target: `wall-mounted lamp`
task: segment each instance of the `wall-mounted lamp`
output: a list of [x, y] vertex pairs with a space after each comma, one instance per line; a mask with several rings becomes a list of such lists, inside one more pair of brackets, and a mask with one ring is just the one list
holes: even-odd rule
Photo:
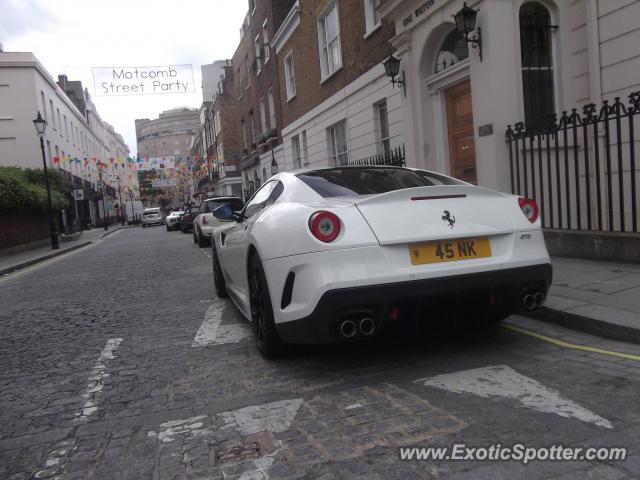
[[402, 61], [392, 54], [383, 62], [383, 64], [387, 76], [391, 78], [392, 85], [402, 85], [403, 87], [404, 96], [406, 97], [406, 89], [405, 72], [403, 71], [400, 78], [396, 79], [396, 76], [398, 76], [400, 69], [400, 62]]
[[481, 30], [480, 26], [477, 29], [477, 35], [470, 37], [470, 35], [476, 28], [476, 22], [478, 10], [476, 10], [467, 6], [466, 2], [464, 2], [462, 9], [453, 15], [456, 25], [457, 31], [463, 35], [466, 41], [472, 45], [472, 48], [478, 48], [480, 61], [482, 62], [482, 53]]

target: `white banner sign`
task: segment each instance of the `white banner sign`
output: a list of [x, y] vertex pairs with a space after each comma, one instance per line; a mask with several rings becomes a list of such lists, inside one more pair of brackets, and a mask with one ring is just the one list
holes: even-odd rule
[[191, 63], [180, 65], [133, 67], [92, 67], [94, 86], [96, 96], [116, 96], [159, 94], [168, 93], [192, 93], [196, 91]]

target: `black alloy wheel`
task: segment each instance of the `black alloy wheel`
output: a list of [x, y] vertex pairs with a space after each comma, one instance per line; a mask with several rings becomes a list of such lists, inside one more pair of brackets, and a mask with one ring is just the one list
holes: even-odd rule
[[249, 282], [251, 314], [255, 336], [257, 349], [265, 358], [273, 358], [282, 355], [284, 350], [284, 346], [276, 331], [272, 306], [265, 275], [260, 258], [256, 253], [251, 256], [249, 267]]

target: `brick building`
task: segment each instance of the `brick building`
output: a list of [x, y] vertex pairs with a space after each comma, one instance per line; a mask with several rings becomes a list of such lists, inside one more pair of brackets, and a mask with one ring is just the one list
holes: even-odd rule
[[190, 156], [193, 165], [196, 157], [200, 159], [201, 166], [205, 161], [206, 168], [200, 170], [195, 176], [195, 180], [200, 192], [205, 195], [227, 195], [242, 196], [240, 175], [238, 166], [242, 156], [238, 115], [239, 105], [235, 88], [233, 67], [229, 61], [222, 67], [222, 74], [212, 94], [212, 102], [207, 102], [202, 118], [203, 128], [194, 138]]
[[277, 56], [283, 128], [282, 169], [290, 169], [308, 165], [319, 166], [345, 164], [378, 155], [389, 156], [394, 148], [402, 146], [404, 141], [401, 114], [402, 90], [391, 85], [382, 65], [383, 61], [392, 51], [389, 41], [396, 31], [392, 22], [381, 19], [377, 12], [379, 0], [296, 0], [274, 37], [272, 44]]
[[249, 0], [249, 9], [240, 31], [241, 39], [232, 59], [235, 89], [237, 96], [240, 139], [242, 150], [242, 158], [240, 166], [244, 189], [248, 195], [267, 179], [277, 167], [278, 159], [274, 150], [282, 141], [281, 131], [282, 122], [279, 110], [280, 103], [280, 90], [278, 84], [277, 64], [271, 42], [274, 34], [286, 16], [294, 2], [293, 0]]

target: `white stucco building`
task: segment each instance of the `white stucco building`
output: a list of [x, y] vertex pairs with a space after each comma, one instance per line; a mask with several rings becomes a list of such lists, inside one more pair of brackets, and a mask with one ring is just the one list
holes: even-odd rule
[[522, 121], [532, 121], [535, 117], [568, 111], [592, 102], [599, 106], [603, 100], [618, 97], [627, 103], [629, 94], [640, 89], [640, 0], [538, 0], [485, 0], [468, 2], [470, 7], [478, 10], [476, 25], [481, 28], [482, 60], [478, 48], [472, 48], [456, 33], [453, 16], [462, 8], [464, 2], [457, 0], [385, 0], [379, 9], [383, 17], [395, 22], [396, 34], [392, 42], [406, 80], [407, 95], [402, 104], [407, 156], [417, 166], [436, 170], [505, 191], [510, 189], [509, 151], [504, 139], [507, 126]]
[[[102, 121], [86, 91], [82, 89], [80, 82], [68, 82], [65, 76], [58, 77], [64, 90], [46, 70], [33, 54], [28, 52], [0, 52], [0, 165], [42, 168], [41, 152], [33, 121], [39, 111], [48, 124], [45, 134], [45, 155], [48, 167], [60, 169], [66, 172], [69, 179], [75, 178], [75, 182], [82, 180], [89, 183], [94, 193], [99, 191], [98, 164], [104, 165], [103, 180], [108, 188], [107, 209], [113, 216], [112, 205], [116, 202], [117, 176], [123, 192], [132, 191], [138, 199], [138, 186], [136, 174], [131, 175], [127, 166], [129, 150], [121, 136], [107, 123]], [[103, 217], [101, 202], [87, 200], [87, 207], [90, 211], [84, 213], [94, 221]]]

